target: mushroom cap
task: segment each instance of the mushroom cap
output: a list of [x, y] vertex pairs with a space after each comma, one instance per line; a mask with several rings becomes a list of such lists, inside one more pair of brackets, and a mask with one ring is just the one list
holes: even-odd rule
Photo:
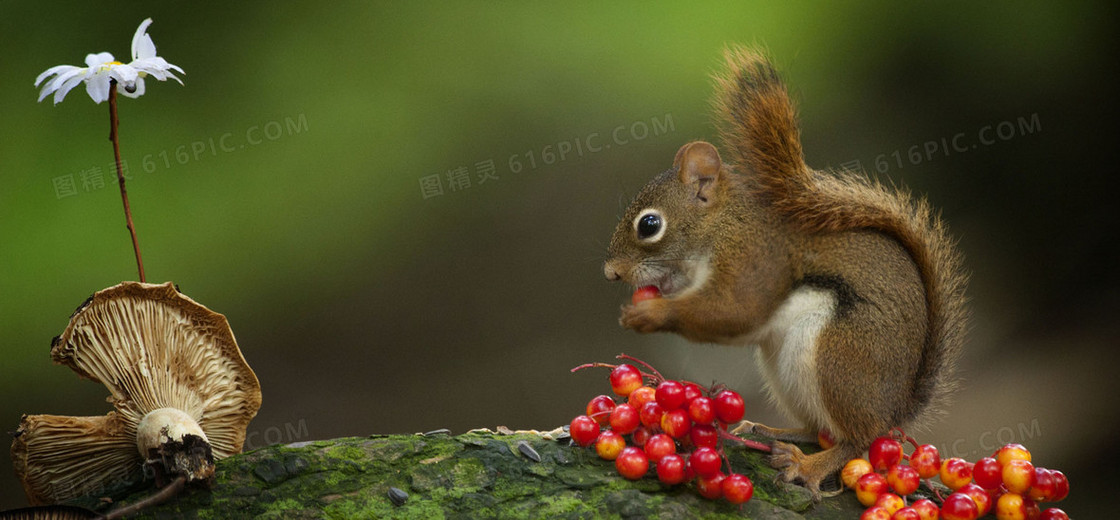
[[[98, 481], [119, 464], [132, 467], [140, 474], [144, 460], [137, 448], [137, 425], [151, 411], [164, 408], [180, 409], [197, 422], [208, 440], [216, 460], [241, 452], [248, 424], [261, 406], [260, 382], [242, 356], [226, 318], [178, 292], [171, 282], [160, 284], [125, 282], [98, 292], [76, 310], [62, 335], [52, 342], [51, 356], [55, 362], [68, 366], [83, 377], [102, 383], [110, 392], [108, 400], [116, 410], [105, 417], [81, 418], [45, 415], [25, 417], [12, 448], [13, 460], [32, 502], [38, 497], [55, 502], [82, 495], [63, 496], [51, 491], [57, 488], [74, 489], [76, 481]], [[84, 432], [90, 447], [65, 449]], [[80, 463], [86, 459], [98, 462], [85, 467]], [[41, 478], [44, 473], [52, 475], [49, 481]], [[93, 457], [99, 449], [107, 452]]]

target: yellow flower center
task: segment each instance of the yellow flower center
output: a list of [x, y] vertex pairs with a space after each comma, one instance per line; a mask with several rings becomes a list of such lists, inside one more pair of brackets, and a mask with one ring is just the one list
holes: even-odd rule
[[102, 63], [98, 69], [100, 71], [106, 71], [110, 70], [112, 66], [117, 65], [122, 65], [122, 62], [118, 61], [113, 61], [107, 62]]

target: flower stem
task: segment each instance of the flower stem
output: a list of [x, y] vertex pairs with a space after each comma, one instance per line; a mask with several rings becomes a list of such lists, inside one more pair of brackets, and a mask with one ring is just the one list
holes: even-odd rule
[[116, 96], [117, 92], [115, 79], [110, 84], [108, 100], [109, 104], [111, 128], [109, 138], [113, 146], [116, 171], [128, 230], [129, 230], [136, 258], [140, 282], [146, 282], [143, 264], [137, 237], [131, 214], [122, 167], [119, 145], [118, 132], [118, 121]]

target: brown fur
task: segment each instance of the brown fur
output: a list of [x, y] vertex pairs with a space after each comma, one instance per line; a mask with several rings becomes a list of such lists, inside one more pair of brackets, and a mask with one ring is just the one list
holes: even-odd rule
[[[727, 51], [727, 71], [716, 78], [718, 93], [714, 103], [730, 164], [724, 164], [714, 146], [701, 142], [688, 143], [677, 153], [673, 169], [655, 178], [638, 195], [615, 231], [604, 273], [610, 278], [672, 289], [663, 297], [624, 307], [620, 323], [641, 332], [672, 331], [694, 341], [734, 343], [755, 335], [799, 284], [828, 290], [839, 303], [816, 340], [814, 367], [819, 398], [838, 446], [807, 457], [796, 446], [776, 442], [773, 461], [787, 480], [800, 480], [816, 493], [821, 480], [893, 427], [923, 423], [941, 406], [954, 386], [953, 369], [961, 348], [966, 321], [965, 284], [960, 257], [941, 222], [924, 200], [916, 200], [903, 190], [889, 189], [856, 172], [815, 172], [804, 163], [793, 104], [772, 65], [756, 51], [733, 47]], [[803, 415], [804, 429], [785, 430], [747, 423], [744, 428], [782, 440], [807, 440], [829, 424]], [[654, 209], [664, 218], [665, 234], [656, 241], [635, 236], [634, 220]], [[706, 271], [709, 276], [704, 284], [696, 281]]]

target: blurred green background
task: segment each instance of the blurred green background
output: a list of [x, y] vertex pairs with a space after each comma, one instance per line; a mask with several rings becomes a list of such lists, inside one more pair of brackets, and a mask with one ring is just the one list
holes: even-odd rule
[[[608, 390], [604, 373], [568, 374], [571, 366], [624, 352], [644, 358], [671, 376], [727, 383], [746, 394], [750, 418], [789, 425], [766, 401], [750, 350], [689, 344], [673, 335], [640, 336], [617, 327], [617, 312], [629, 289], [604, 282], [601, 267], [607, 241], [627, 200], [691, 138], [717, 139], [709, 118], [710, 79], [728, 42], [767, 46], [799, 101], [807, 162], [820, 168], [854, 164], [927, 195], [942, 210], [971, 268], [974, 322], [962, 370], [966, 383], [945, 421], [918, 437], [973, 461], [1004, 441], [1023, 442], [1039, 464], [1065, 470], [1074, 485], [1064, 509], [1085, 519], [1109, 506], [1101, 496], [1116, 490], [1116, 463], [1118, 278], [1113, 250], [1118, 226], [1110, 163], [1115, 162], [1115, 104], [1114, 3], [863, 3], [563, 4], [187, 3], [160, 5], [76, 3], [63, 7], [3, 0], [0, 4], [0, 136], [0, 424], [13, 431], [22, 413], [105, 414], [107, 391], [49, 362], [49, 339], [62, 331], [72, 310], [92, 292], [137, 276], [113, 175], [106, 104], [95, 105], [80, 86], [60, 104], [36, 103], [35, 76], [53, 64], [81, 64], [86, 53], [108, 51], [128, 62], [130, 38], [145, 16], [160, 55], [186, 70], [185, 86], [149, 80], [145, 97], [120, 100], [122, 152], [132, 178], [128, 186], [149, 282], [175, 281], [190, 296], [227, 316], [264, 389], [264, 406], [250, 428], [247, 448], [315, 438], [478, 427], [553, 428], [580, 412], [588, 398]], [[0, 456], [0, 509], [25, 504], [8, 459]], [[439, 179], [443, 193], [424, 197], [424, 179]], [[72, 194], [55, 187], [68, 175], [75, 181]], [[497, 179], [479, 180], [489, 160]], [[469, 187], [452, 183], [465, 169]]]

